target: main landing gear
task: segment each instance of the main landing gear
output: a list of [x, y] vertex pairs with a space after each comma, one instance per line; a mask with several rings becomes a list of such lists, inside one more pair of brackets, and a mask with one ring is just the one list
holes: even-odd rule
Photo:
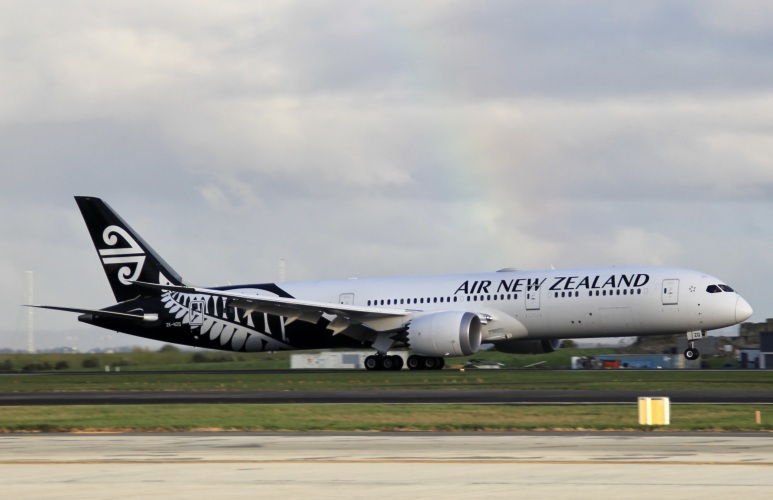
[[[404, 365], [403, 358], [398, 355], [387, 356], [375, 355], [370, 355], [365, 358], [364, 365], [367, 371], [396, 371], [402, 369]], [[428, 357], [415, 355], [411, 355], [407, 361], [407, 367], [411, 370], [438, 370], [444, 368], [445, 362], [443, 357]]]
[[686, 359], [691, 361], [699, 358], [700, 354], [699, 350], [695, 346], [695, 341], [708, 336], [707, 331], [704, 330], [700, 331], [687, 332], [688, 348], [684, 351], [684, 355]]
[[379, 371], [383, 370], [388, 371], [396, 371], [402, 369], [404, 362], [402, 357], [398, 355], [387, 356], [373, 355], [365, 357], [364, 365], [367, 371]]
[[413, 355], [408, 358], [407, 365], [410, 370], [439, 370], [443, 368], [445, 364], [445, 359], [442, 357], [429, 357]]

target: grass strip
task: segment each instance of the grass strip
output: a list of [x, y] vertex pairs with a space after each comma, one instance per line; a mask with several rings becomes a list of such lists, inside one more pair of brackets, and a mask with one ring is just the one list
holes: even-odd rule
[[202, 373], [130, 374], [126, 373], [7, 375], [0, 376], [0, 392], [83, 391], [157, 391], [302, 390], [455, 390], [459, 389], [580, 390], [639, 390], [646, 395], [665, 390], [769, 390], [773, 383], [773, 370], [727, 371], [626, 371], [622, 370], [570, 371], [470, 370], [463, 372], [456, 370], [442, 370], [435, 372], [320, 372], [264, 373], [256, 372], [225, 374], [221, 373]]
[[394, 405], [372, 404], [336, 405], [252, 405], [244, 404], [222, 405], [197, 404], [193, 405], [171, 405], [0, 407], [0, 432], [112, 432], [215, 431], [456, 431], [460, 432], [481, 431], [599, 430], [680, 431], [773, 431], [773, 410], [763, 409], [762, 424], [755, 424], [755, 408], [743, 405], [672, 405], [672, 425], [655, 427], [638, 425], [637, 405], [547, 406], [462, 405]]

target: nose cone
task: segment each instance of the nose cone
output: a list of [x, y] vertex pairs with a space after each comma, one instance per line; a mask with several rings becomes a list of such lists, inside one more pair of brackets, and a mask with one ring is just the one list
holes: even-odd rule
[[740, 323], [746, 320], [752, 316], [753, 312], [751, 307], [746, 300], [739, 296], [736, 303], [736, 312], [735, 314], [737, 323]]

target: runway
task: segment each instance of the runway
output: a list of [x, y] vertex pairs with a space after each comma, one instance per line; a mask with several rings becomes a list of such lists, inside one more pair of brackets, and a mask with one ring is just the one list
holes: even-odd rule
[[16, 434], [0, 436], [0, 480], [5, 498], [95, 498], [315, 498], [324, 499], [385, 497], [390, 498], [567, 498], [721, 498], [732, 497], [765, 498], [773, 489], [773, 441], [768, 434], [681, 434], [563, 433], [493, 434], [402, 433], [291, 434], [262, 433], [189, 433], [181, 434], [106, 434], [102, 435]]
[[328, 404], [383, 403], [402, 404], [508, 404], [512, 405], [577, 404], [635, 404], [639, 396], [669, 397], [674, 404], [773, 404], [773, 391], [679, 390], [646, 391], [618, 390], [497, 390], [342, 390], [242, 391], [103, 391], [0, 393], [0, 406], [49, 405], [70, 405], [193, 404]]

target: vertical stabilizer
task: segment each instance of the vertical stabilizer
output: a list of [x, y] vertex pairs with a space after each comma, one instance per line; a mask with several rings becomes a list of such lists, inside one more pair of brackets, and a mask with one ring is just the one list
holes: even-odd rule
[[135, 298], [141, 294], [154, 293], [144, 290], [131, 283], [137, 281], [159, 284], [184, 285], [182, 278], [105, 202], [98, 198], [90, 197], [75, 197], [100, 259], [109, 282], [117, 301], [121, 302]]

